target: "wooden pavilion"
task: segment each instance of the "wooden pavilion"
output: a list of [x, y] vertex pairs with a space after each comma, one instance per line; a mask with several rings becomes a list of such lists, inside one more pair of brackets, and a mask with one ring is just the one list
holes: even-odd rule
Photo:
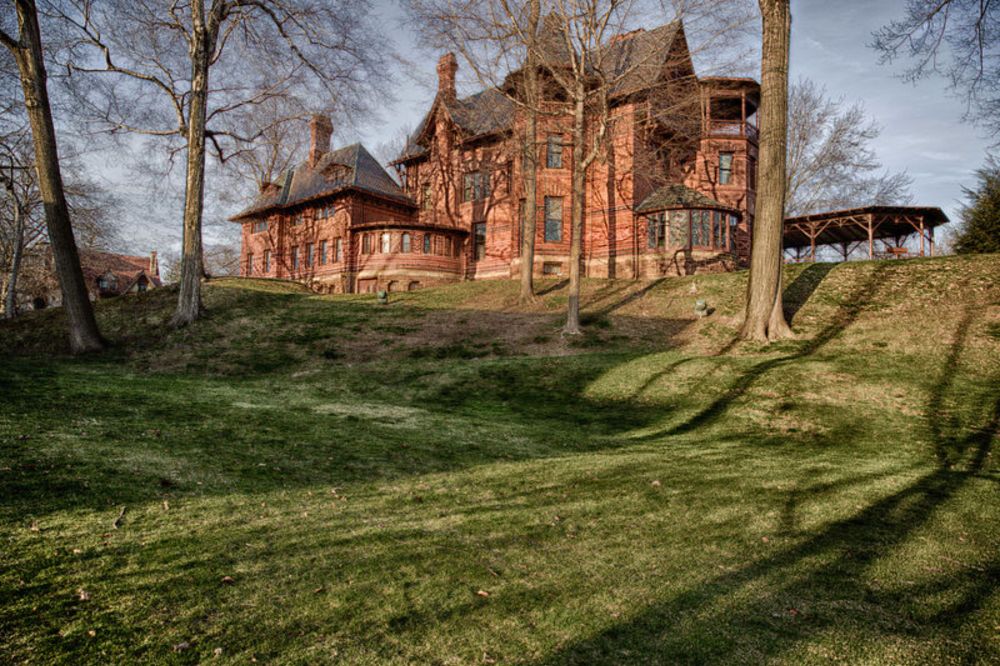
[[[816, 261], [817, 246], [836, 247], [846, 261], [852, 252], [867, 245], [869, 259], [893, 257], [900, 258], [915, 254], [919, 256], [934, 256], [934, 229], [950, 220], [939, 207], [869, 206], [865, 207], [819, 213], [786, 219], [784, 225], [784, 249], [789, 259], [796, 261]], [[919, 250], [915, 253], [906, 247], [907, 240], [915, 236], [919, 238]], [[877, 251], [877, 242], [882, 245], [881, 251]]]

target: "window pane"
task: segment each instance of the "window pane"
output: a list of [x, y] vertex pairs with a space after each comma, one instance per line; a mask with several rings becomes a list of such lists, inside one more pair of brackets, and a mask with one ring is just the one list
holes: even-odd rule
[[423, 239], [423, 254], [431, 254], [432, 240], [431, 235], [425, 233]]
[[474, 226], [475, 258], [477, 261], [485, 258], [486, 254], [486, 223], [476, 223]]
[[389, 233], [383, 233], [381, 236], [381, 253], [387, 254], [390, 252], [391, 242]]
[[401, 251], [408, 254], [411, 250], [411, 238], [409, 233], [403, 233], [401, 242], [402, 244]]
[[687, 211], [671, 211], [670, 216], [670, 245], [675, 246], [687, 247], [689, 243], [689, 219]]
[[658, 241], [658, 229], [659, 221], [654, 217], [652, 216], [647, 219], [648, 228], [647, 232], [648, 236], [648, 248], [656, 248]]
[[731, 181], [733, 158], [733, 153], [720, 153], [719, 158], [719, 184], [727, 184]]
[[562, 230], [563, 220], [562, 207], [563, 201], [562, 197], [545, 197], [544, 201], [545, 219], [545, 241], [550, 242], [558, 242], [562, 240]]
[[312, 266], [313, 260], [313, 243], [307, 243], [305, 250], [305, 263], [307, 267]]
[[547, 140], [546, 163], [547, 168], [562, 168], [562, 139], [561, 135], [549, 135]]

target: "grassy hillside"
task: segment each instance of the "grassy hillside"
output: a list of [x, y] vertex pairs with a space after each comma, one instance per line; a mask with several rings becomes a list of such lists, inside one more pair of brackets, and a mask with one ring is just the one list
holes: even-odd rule
[[[559, 334], [566, 285], [545, 282], [540, 303], [523, 309], [510, 282], [468, 283], [396, 296], [387, 307], [368, 296], [315, 296], [292, 284], [244, 280], [215, 281], [206, 286], [207, 319], [181, 331], [165, 329], [175, 294], [162, 290], [99, 304], [98, 319], [115, 346], [104, 355], [80, 359], [66, 357], [59, 311], [40, 312], [0, 327], [0, 660], [18, 663], [247, 663], [627, 664], [672, 663], [986, 663], [1000, 661], [1000, 473], [994, 450], [1000, 421], [1000, 256], [795, 267], [790, 268], [786, 302], [798, 339], [766, 348], [735, 342], [745, 274], [635, 282], [585, 282], [586, 336], [568, 340]], [[705, 298], [714, 312], [702, 321], [692, 315], [695, 298]]]

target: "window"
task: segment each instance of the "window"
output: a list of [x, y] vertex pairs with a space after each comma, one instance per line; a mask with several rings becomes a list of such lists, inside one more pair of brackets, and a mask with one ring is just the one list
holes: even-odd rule
[[304, 214], [300, 211], [295, 213], [292, 217], [291, 222], [292, 226], [298, 226], [304, 223]]
[[144, 280], [137, 283], [137, 292], [142, 293], [146, 292], [148, 287], [147, 283]]
[[362, 237], [362, 254], [371, 254], [371, 239], [370, 234], [364, 234]]
[[263, 272], [266, 274], [270, 273], [271, 268], [270, 264], [271, 258], [271, 254], [269, 250], [265, 250], [264, 255], [264, 261]]
[[98, 285], [99, 289], [104, 290], [109, 289], [110, 285], [110, 282], [106, 276], [102, 276], [98, 278]]
[[490, 173], [479, 171], [464, 173], [463, 184], [463, 201], [477, 201], [482, 200], [488, 197], [490, 193]]
[[257, 220], [252, 223], [252, 233], [256, 234], [257, 233], [265, 232], [268, 228], [268, 224], [267, 220]]
[[403, 232], [401, 239], [401, 250], [403, 253], [407, 253], [411, 252], [411, 237], [409, 233]]
[[550, 134], [547, 139], [546, 160], [546, 168], [562, 168], [563, 164], [562, 157], [563, 150], [562, 141], [562, 136], [557, 134]]
[[739, 221], [736, 215], [731, 214], [728, 216], [729, 228], [729, 247], [730, 251], [735, 253], [737, 249], [737, 245], [738, 225]]
[[688, 247], [689, 242], [689, 213], [685, 210], [679, 210], [677, 211], [670, 211], [669, 227], [670, 246]]
[[430, 254], [432, 246], [432, 238], [431, 234], [425, 233], [423, 237], [423, 254]]
[[321, 265], [325, 265], [327, 262], [327, 240], [322, 240], [319, 245], [318, 258], [318, 263]]
[[718, 211], [712, 211], [712, 230], [715, 247], [724, 249], [727, 247], [726, 238], [726, 216], [722, 213]]
[[381, 247], [380, 249], [381, 253], [386, 254], [390, 253], [391, 247], [391, 237], [389, 233], [381, 233]]
[[298, 271], [299, 267], [299, 247], [294, 247], [291, 251], [292, 267], [293, 271]]
[[483, 222], [473, 224], [474, 234], [474, 257], [477, 262], [486, 258], [486, 223]]
[[337, 238], [335, 241], [335, 262], [341, 262], [343, 258], [343, 242], [341, 238]]
[[665, 247], [667, 238], [667, 213], [658, 213], [647, 218], [648, 230], [648, 247], [652, 249]]
[[314, 244], [310, 242], [306, 244], [305, 249], [305, 263], [306, 267], [311, 267], [313, 264], [313, 258]]
[[544, 199], [545, 227], [544, 232], [544, 240], [547, 242], [560, 242], [562, 239], [562, 231], [563, 221], [562, 217], [563, 197], [558, 197], [546, 196]]
[[755, 158], [749, 157], [747, 162], [748, 168], [748, 172], [747, 176], [748, 182], [748, 188], [751, 190], [756, 191], [757, 177], [757, 162]]
[[253, 253], [248, 253], [247, 257], [246, 268], [246, 276], [253, 276], [254, 261], [254, 257]]
[[432, 206], [431, 186], [429, 182], [423, 185], [421, 199], [422, 210], [430, 210]]
[[718, 183], [721, 185], [729, 184], [732, 178], [733, 160], [734, 154], [730, 152], [726, 152], [719, 155], [719, 164]]

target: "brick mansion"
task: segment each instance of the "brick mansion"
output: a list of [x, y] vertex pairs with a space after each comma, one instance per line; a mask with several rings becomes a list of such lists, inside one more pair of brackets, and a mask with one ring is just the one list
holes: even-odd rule
[[[231, 218], [242, 225], [242, 271], [243, 275], [303, 280], [321, 292], [402, 291], [459, 280], [516, 277], [522, 271], [524, 110], [516, 101], [523, 71], [509, 72], [503, 85], [460, 99], [456, 92], [457, 59], [448, 53], [439, 60], [437, 95], [401, 154], [388, 167], [396, 171], [395, 178], [360, 144], [330, 150], [332, 126], [326, 117], [314, 116], [310, 123], [310, 146], [307, 160], [264, 186], [250, 207]], [[587, 168], [582, 243], [582, 274], [595, 277], [643, 278], [732, 269], [748, 262], [756, 182], [758, 82], [747, 78], [696, 77], [681, 23], [619, 35], [606, 46], [618, 76], [609, 96], [607, 132], [600, 157]], [[546, 112], [538, 115], [535, 143], [537, 170], [534, 273], [539, 276], [567, 275], [570, 250], [571, 150], [571, 107], [543, 70], [539, 70]]]

